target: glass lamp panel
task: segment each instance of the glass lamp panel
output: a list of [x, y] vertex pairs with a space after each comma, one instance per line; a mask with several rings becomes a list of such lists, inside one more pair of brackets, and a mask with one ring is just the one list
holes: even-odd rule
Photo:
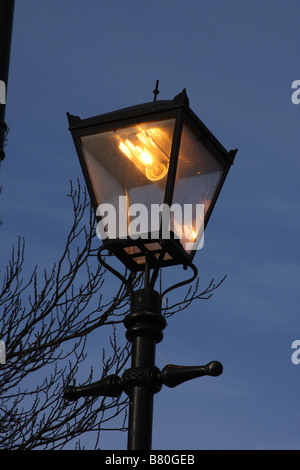
[[[133, 125], [83, 136], [81, 138], [82, 151], [97, 204], [101, 208], [105, 204], [114, 207], [116, 215], [116, 223], [115, 230], [109, 230], [108, 223], [104, 229], [108, 238], [114, 238], [141, 237], [148, 238], [148, 232], [159, 229], [159, 221], [156, 227], [150, 226], [151, 218], [151, 204], [159, 204], [163, 203], [170, 158], [175, 120], [170, 119]], [[132, 246], [133, 253], [136, 248]]]
[[172, 206], [175, 204], [181, 207], [181, 212], [177, 215], [176, 210], [171, 212], [172, 217], [171, 222], [175, 234], [179, 239], [184, 249], [189, 253], [201, 246], [203, 242], [204, 226], [205, 217], [217, 191], [220, 181], [225, 170], [223, 166], [186, 123], [184, 122], [179, 154], [175, 186], [173, 195]]

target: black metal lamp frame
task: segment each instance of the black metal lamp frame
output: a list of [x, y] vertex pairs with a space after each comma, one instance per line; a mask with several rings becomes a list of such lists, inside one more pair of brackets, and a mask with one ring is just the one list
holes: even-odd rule
[[[205, 215], [204, 225], [205, 229], [229, 170], [233, 162], [237, 150], [227, 151], [189, 107], [189, 101], [185, 89], [171, 100], [165, 100], [155, 101], [134, 106], [98, 116], [85, 119], [67, 113], [70, 129], [94, 210], [96, 213], [99, 203], [96, 198], [84, 156], [80, 137], [148, 122], [153, 122], [173, 118], [175, 121], [169, 166], [163, 203], [171, 207], [174, 190], [183, 124], [187, 124], [197, 137], [213, 154], [216, 159], [222, 164], [224, 171], [208, 210]], [[146, 268], [143, 263], [139, 264], [136, 259], [136, 254], [129, 254], [124, 248], [135, 246], [139, 248], [141, 255], [146, 256], [151, 268], [155, 268], [157, 261], [157, 251], [148, 251], [147, 246], [155, 241], [149, 232], [149, 237], [133, 240], [129, 237], [121, 239], [103, 239], [103, 243], [130, 271], [142, 271]], [[169, 266], [179, 264], [190, 265], [196, 252], [187, 253], [176, 238], [172, 237], [172, 232], [169, 240], [157, 240], [161, 246], [161, 250], [172, 255], [166, 258], [161, 256], [159, 262], [160, 267]]]
[[[64, 395], [67, 400], [76, 400], [81, 397], [90, 396], [95, 397], [102, 396], [119, 397], [124, 391], [130, 398], [128, 432], [128, 450], [151, 450], [153, 403], [153, 396], [160, 391], [163, 385], [174, 387], [185, 381], [206, 375], [217, 376], [223, 372], [223, 365], [216, 360], [202, 366], [185, 367], [167, 364], [161, 371], [155, 366], [155, 347], [163, 338], [163, 331], [166, 326], [166, 321], [161, 311], [161, 300], [167, 292], [191, 282], [197, 277], [198, 271], [192, 261], [195, 253], [188, 254], [176, 239], [160, 240], [161, 249], [156, 252], [149, 252], [145, 246], [154, 239], [149, 240], [103, 240], [103, 244], [98, 253], [98, 259], [102, 266], [111, 272], [126, 284], [131, 298], [131, 311], [125, 318], [126, 337], [132, 345], [131, 367], [124, 372], [122, 376], [110, 375], [92, 384], [80, 387], [70, 386], [65, 389]], [[222, 164], [224, 168], [223, 175], [205, 219], [205, 227], [208, 221], [237, 150], [227, 152], [195, 114], [191, 111], [185, 89], [171, 101], [156, 101], [158, 90], [156, 85], [154, 102], [144, 104], [99, 116], [82, 120], [67, 113], [70, 128], [94, 209], [98, 206], [85, 162], [80, 140], [81, 136], [137, 124], [171, 118], [176, 118], [166, 186], [164, 203], [171, 205], [174, 189], [181, 135], [184, 121], [196, 133], [199, 138]], [[154, 290], [159, 271], [163, 267], [180, 263], [185, 269], [190, 268], [193, 272], [191, 277], [168, 288], [161, 294]], [[101, 254], [105, 249], [111, 252], [132, 272], [128, 278], [123, 277], [119, 272], [106, 263]], [[131, 255], [126, 255], [124, 248], [131, 245], [138, 246], [145, 257], [145, 263], [139, 266]], [[132, 287], [131, 277], [132, 273], [144, 270], [144, 288], [134, 291]], [[172, 253], [171, 260], [165, 260], [165, 252]]]

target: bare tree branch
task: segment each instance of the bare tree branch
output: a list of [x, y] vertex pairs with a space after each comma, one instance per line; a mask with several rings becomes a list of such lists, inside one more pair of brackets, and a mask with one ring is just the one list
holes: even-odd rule
[[[72, 224], [59, 260], [51, 269], [41, 272], [36, 266], [27, 280], [24, 271], [25, 242], [21, 237], [12, 249], [11, 257], [6, 267], [0, 273], [0, 338], [6, 343], [6, 365], [0, 364], [0, 449], [62, 449], [68, 445], [74, 448], [82, 448], [80, 437], [87, 433], [94, 436], [94, 448], [100, 448], [101, 433], [110, 430], [126, 431], [128, 397], [95, 399], [87, 398], [70, 404], [63, 399], [63, 389], [80, 373], [85, 375], [82, 385], [93, 382], [94, 372], [86, 368], [88, 336], [95, 330], [101, 338], [101, 326], [111, 331], [109, 345], [102, 348], [102, 377], [120, 373], [126, 365], [130, 355], [130, 348], [123, 335], [121, 341], [116, 334], [116, 326], [122, 322], [130, 307], [127, 287], [121, 283], [117, 292], [113, 297], [106, 293], [105, 282], [106, 273], [97, 260], [96, 254], [99, 247], [99, 241], [94, 232], [96, 222], [86, 193], [77, 181], [75, 186], [71, 181], [69, 194], [74, 216]], [[208, 299], [224, 280], [217, 283], [212, 282], [200, 294], [198, 281], [188, 289], [183, 300], [172, 305], [166, 305], [162, 313], [169, 317], [184, 310], [195, 300]], [[140, 274], [133, 281], [135, 289], [142, 287], [143, 278]]]

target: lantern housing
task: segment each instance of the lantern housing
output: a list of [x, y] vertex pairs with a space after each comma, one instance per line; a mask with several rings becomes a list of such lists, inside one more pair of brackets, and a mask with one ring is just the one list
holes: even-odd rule
[[155, 101], [123, 109], [87, 119], [81, 119], [68, 113], [69, 125], [90, 196], [98, 221], [98, 231], [106, 248], [118, 257], [125, 266], [132, 271], [144, 271], [146, 259], [152, 269], [160, 262], [160, 267], [180, 264], [189, 265], [202, 242], [204, 231], [230, 167], [233, 162], [236, 151], [227, 151], [200, 120], [190, 108], [185, 89], [172, 100]]

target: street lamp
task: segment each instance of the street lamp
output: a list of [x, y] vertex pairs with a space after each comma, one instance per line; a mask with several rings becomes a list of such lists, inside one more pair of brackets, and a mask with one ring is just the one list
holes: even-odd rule
[[[193, 263], [194, 255], [203, 242], [203, 233], [237, 150], [227, 152], [189, 107], [189, 101], [185, 89], [172, 100], [156, 101], [158, 91], [156, 86], [154, 101], [86, 119], [68, 114], [69, 125], [90, 196], [98, 221], [97, 229], [103, 243], [98, 253], [99, 262], [127, 284], [131, 297], [131, 312], [125, 317], [126, 337], [132, 344], [132, 357], [131, 368], [125, 371], [122, 377], [112, 375], [92, 384], [81, 387], [67, 387], [65, 394], [66, 399], [75, 400], [82, 396], [118, 396], [124, 391], [130, 396], [128, 435], [128, 450], [151, 449], [153, 395], [164, 385], [173, 387], [187, 380], [204, 375], [216, 376], [222, 374], [222, 365], [216, 360], [205, 366], [183, 367], [168, 365], [161, 372], [155, 365], [155, 344], [162, 340], [166, 322], [161, 313], [161, 300], [166, 292], [193, 281], [197, 275], [197, 269]], [[170, 287], [160, 294], [153, 289], [161, 267], [180, 265], [193, 270], [193, 276]], [[115, 255], [132, 273], [144, 271], [144, 288], [133, 292], [130, 280], [106, 263], [102, 257], [103, 249]]]

